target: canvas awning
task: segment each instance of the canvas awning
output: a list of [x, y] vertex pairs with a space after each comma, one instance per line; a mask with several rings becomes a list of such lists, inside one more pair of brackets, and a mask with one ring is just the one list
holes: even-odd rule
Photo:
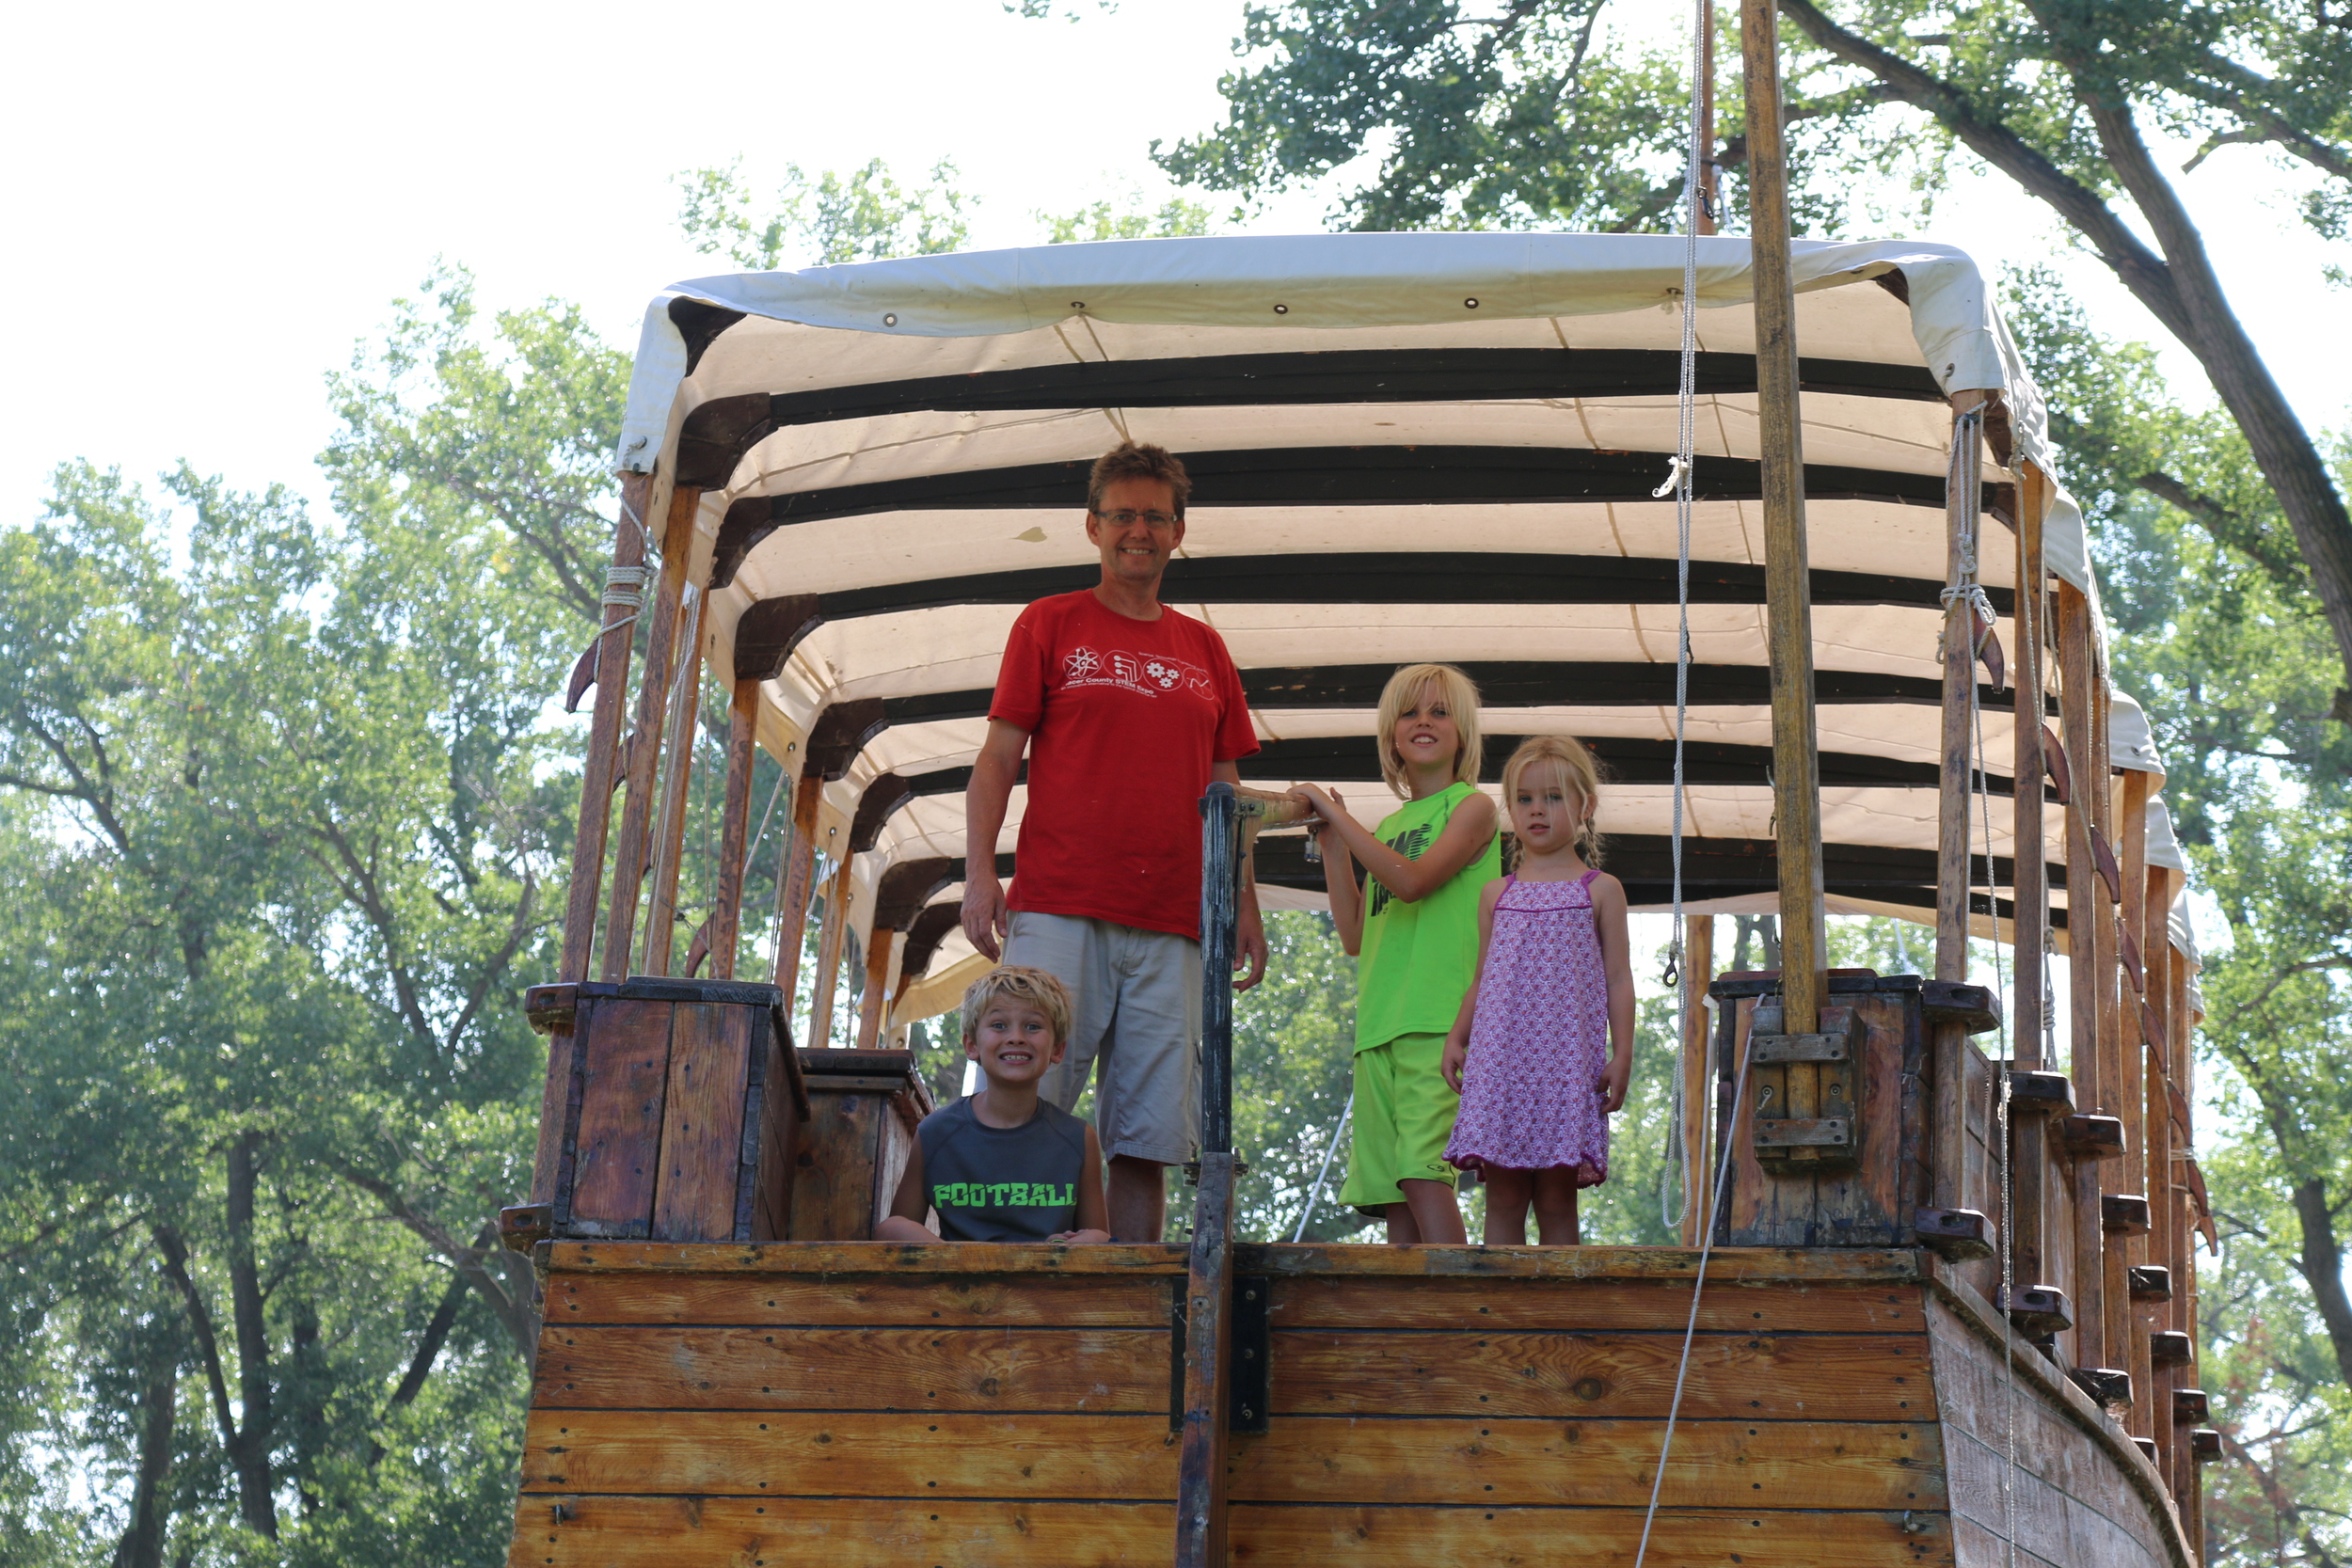
[[[674, 482], [702, 487], [695, 579], [711, 581], [706, 648], [727, 670], [745, 613], [771, 604], [756, 638], [791, 646], [763, 692], [760, 740], [785, 757], [829, 705], [876, 698], [885, 721], [827, 799], [823, 834], [838, 844], [878, 778], [909, 788], [856, 866], [852, 922], [863, 931], [888, 869], [963, 861], [962, 791], [1007, 628], [1024, 603], [1095, 580], [1082, 516], [1088, 466], [1122, 436], [1171, 447], [1195, 475], [1188, 533], [1163, 596], [1220, 630], [1241, 667], [1263, 749], [1243, 774], [1266, 788], [1310, 780], [1340, 788], [1369, 820], [1389, 810], [1368, 733], [1381, 681], [1403, 661], [1458, 662], [1481, 682], [1497, 760], [1518, 735], [1563, 730], [1593, 742], [1614, 775], [1600, 819], [1638, 909], [1665, 902], [1677, 621], [1675, 503], [1654, 498], [1676, 443], [1683, 242], [1672, 237], [1463, 233], [1134, 241], [925, 258], [694, 280], [663, 292], [648, 311], [618, 458], [656, 476], [656, 515]], [[1795, 268], [1830, 910], [1931, 915], [1949, 392], [1998, 389], [2008, 415], [1996, 450], [2054, 472], [2041, 402], [1972, 260], [1945, 245], [1799, 242]], [[1754, 357], [1746, 241], [1701, 241], [1685, 884], [1693, 910], [1769, 908], [1774, 881]], [[2051, 569], [2096, 596], [2079, 516], [2061, 491], [2044, 525]], [[1260, 860], [1275, 907], [1320, 904], [1320, 875], [1271, 837]], [[2015, 693], [1982, 689], [1992, 789], [2005, 794]], [[1989, 527], [1980, 573], [2012, 646], [2010, 531]], [[911, 941], [938, 977], [969, 950], [918, 927]], [[1989, 512], [2015, 508], [2013, 476], [1989, 457], [1982, 476]], [[2000, 880], [2013, 850], [2005, 799], [1990, 823]], [[2044, 859], [2063, 861], [2059, 814], [2051, 812]], [[1016, 788], [1000, 852], [1010, 854], [1024, 802]], [[908, 1015], [939, 1001], [918, 987]]]

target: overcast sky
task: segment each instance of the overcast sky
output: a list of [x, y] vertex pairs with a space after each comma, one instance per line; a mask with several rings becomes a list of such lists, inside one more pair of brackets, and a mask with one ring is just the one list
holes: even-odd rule
[[[10, 519], [37, 517], [52, 467], [78, 455], [145, 478], [184, 457], [243, 487], [281, 481], [320, 495], [313, 459], [332, 429], [321, 385], [441, 256], [472, 268], [493, 308], [551, 295], [580, 302], [615, 342], [631, 342], [645, 299], [667, 281], [720, 270], [678, 240], [674, 173], [741, 155], [754, 177], [886, 160], [908, 177], [950, 155], [976, 198], [975, 245], [1030, 243], [1037, 211], [1166, 192], [1145, 150], [1214, 123], [1240, 0], [1135, 0], [1078, 24], [1006, 16], [997, 0], [886, 0], [650, 8], [413, 2], [392, 6], [55, 6], [16, 13], [0, 140], [10, 149], [12, 242], [4, 248], [12, 309], [0, 500]], [[2333, 429], [2348, 420], [2341, 366], [2352, 331], [2352, 294], [2320, 282], [2324, 261], [2352, 262], [2352, 246], [2322, 246], [2295, 222], [2258, 151], [2227, 149], [2190, 185], [2241, 311], [2307, 420]], [[1995, 261], [2046, 256], [2053, 229], [2007, 186], [1986, 182], [1947, 198], [1927, 233]], [[2157, 336], [2089, 265], [2074, 268], [2113, 330]], [[1250, 221], [1260, 232], [1314, 229], [1329, 201], [1310, 192]]]

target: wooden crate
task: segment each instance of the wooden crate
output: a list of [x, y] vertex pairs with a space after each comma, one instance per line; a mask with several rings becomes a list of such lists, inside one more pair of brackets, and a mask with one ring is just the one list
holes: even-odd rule
[[776, 988], [761, 984], [634, 976], [627, 981], [534, 987], [525, 996], [533, 1027], [552, 1037], [557, 1053], [568, 1053], [568, 1083], [555, 1189], [542, 1223], [555, 1238], [728, 1242], [782, 1240], [792, 1199], [808, 1102]]
[[802, 1242], [869, 1240], [879, 1220], [888, 1214], [913, 1147], [915, 1128], [934, 1105], [908, 1051], [803, 1049], [796, 1055], [809, 1096], [810, 1118], [798, 1151], [787, 1236]]

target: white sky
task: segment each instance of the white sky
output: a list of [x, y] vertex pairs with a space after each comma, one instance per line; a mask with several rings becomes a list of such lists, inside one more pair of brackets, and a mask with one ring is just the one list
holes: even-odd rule
[[[864, 0], [854, 5], [709, 0], [690, 9], [418, 1], [405, 6], [54, 6], [16, 12], [0, 142], [13, 149], [7, 291], [15, 307], [0, 473], [0, 516], [34, 518], [53, 466], [78, 455], [147, 478], [183, 456], [243, 487], [278, 480], [320, 496], [313, 458], [332, 431], [321, 384], [442, 256], [474, 269], [489, 308], [551, 295], [578, 301], [616, 342], [629, 341], [644, 300], [664, 282], [718, 269], [678, 241], [673, 173], [742, 155], [755, 179], [792, 160], [813, 170], [885, 158], [905, 177], [952, 155], [977, 207], [975, 244], [1028, 243], [1038, 208], [1066, 211], [1103, 197], [1167, 194], [1145, 150], [1214, 123], [1240, 0], [1136, 0], [1078, 24], [1008, 17], [996, 0]], [[2227, 149], [2191, 184], [2227, 280], [2288, 393], [2314, 425], [2344, 425], [2348, 400], [2334, 372], [2352, 330], [2352, 295], [2319, 281], [2322, 261], [2352, 261], [2352, 246], [2323, 247], [2296, 223], [2256, 151]], [[2052, 228], [2008, 186], [1984, 181], [1947, 197], [1930, 232], [1994, 261], [2046, 255]], [[1269, 231], [1313, 229], [1327, 201], [1304, 194], [1249, 225]], [[2158, 336], [2129, 305], [2106, 311], [2109, 329]], [[2122, 296], [2090, 267], [2076, 268], [2103, 307]]]

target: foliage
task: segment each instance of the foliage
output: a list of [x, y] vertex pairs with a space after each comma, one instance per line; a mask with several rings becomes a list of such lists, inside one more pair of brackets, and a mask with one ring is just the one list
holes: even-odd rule
[[788, 164], [766, 214], [755, 213], [755, 199], [738, 159], [723, 167], [704, 167], [675, 178], [684, 195], [679, 220], [689, 239], [704, 253], [723, 254], [744, 270], [770, 270], [789, 265], [819, 265], [946, 252], [959, 248], [967, 237], [967, 198], [955, 188], [956, 166], [945, 158], [930, 169], [926, 185], [906, 190], [880, 158], [846, 174], [827, 170], [812, 179], [797, 164]]
[[1136, 206], [1137, 197], [1122, 209], [1105, 198], [1060, 216], [1038, 213], [1048, 244], [1201, 235], [1208, 232], [1211, 216], [1207, 206], [1180, 197], [1170, 198], [1154, 211], [1145, 211]]

